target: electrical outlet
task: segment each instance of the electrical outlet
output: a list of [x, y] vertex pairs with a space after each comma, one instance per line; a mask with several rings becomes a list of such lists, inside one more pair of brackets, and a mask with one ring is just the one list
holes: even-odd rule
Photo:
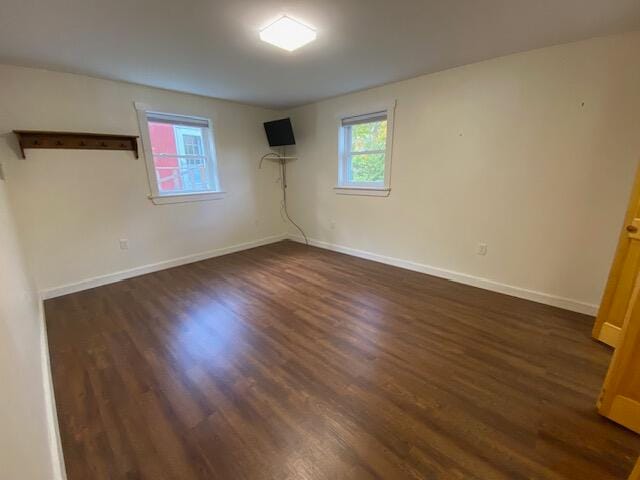
[[478, 255], [483, 256], [487, 255], [487, 244], [485, 243], [480, 243], [478, 244], [477, 253]]
[[119, 245], [121, 250], [128, 250], [129, 248], [129, 243], [128, 239], [120, 239], [119, 241]]
[[336, 225], [336, 222], [334, 221], [330, 221], [329, 224], [331, 230], [334, 230]]

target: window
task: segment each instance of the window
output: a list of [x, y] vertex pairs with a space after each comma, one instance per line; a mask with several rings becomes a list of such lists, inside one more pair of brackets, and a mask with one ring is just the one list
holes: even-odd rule
[[137, 104], [139, 118], [150, 184], [152, 192], [151, 198], [156, 203], [165, 203], [222, 198], [217, 173], [215, 147], [210, 120], [204, 118], [171, 114], [148, 111]]
[[377, 112], [360, 115], [354, 115], [341, 118], [339, 126], [339, 167], [337, 192], [341, 193], [375, 195], [388, 195], [390, 188], [390, 171], [393, 118], [393, 108], [389, 108]]

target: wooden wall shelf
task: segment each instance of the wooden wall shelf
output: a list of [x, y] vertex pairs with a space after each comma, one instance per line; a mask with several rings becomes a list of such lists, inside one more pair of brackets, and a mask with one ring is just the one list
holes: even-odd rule
[[14, 130], [19, 142], [22, 158], [26, 158], [24, 150], [31, 148], [64, 149], [118, 150], [129, 151], [134, 151], [135, 158], [139, 158], [137, 136], [105, 134], [72, 132], [37, 131]]

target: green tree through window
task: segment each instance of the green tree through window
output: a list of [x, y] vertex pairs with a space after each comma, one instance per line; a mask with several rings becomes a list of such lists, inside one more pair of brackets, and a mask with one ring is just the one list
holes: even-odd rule
[[385, 165], [385, 156], [387, 132], [387, 120], [356, 124], [351, 126], [351, 142], [350, 149], [351, 153], [349, 174], [351, 182], [364, 183], [376, 183], [384, 181]]

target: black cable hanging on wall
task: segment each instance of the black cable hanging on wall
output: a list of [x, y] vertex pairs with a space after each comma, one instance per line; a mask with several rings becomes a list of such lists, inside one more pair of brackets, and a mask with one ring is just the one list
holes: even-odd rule
[[278, 159], [280, 164], [280, 178], [282, 191], [281, 212], [284, 213], [285, 218], [302, 234], [306, 245], [309, 245], [308, 237], [303, 230], [291, 217], [288, 211], [287, 198], [286, 161], [286, 147], [282, 146], [282, 155], [271, 153], [265, 155], [260, 159], [259, 168], [261, 168], [264, 159], [270, 157], [274, 157]]

